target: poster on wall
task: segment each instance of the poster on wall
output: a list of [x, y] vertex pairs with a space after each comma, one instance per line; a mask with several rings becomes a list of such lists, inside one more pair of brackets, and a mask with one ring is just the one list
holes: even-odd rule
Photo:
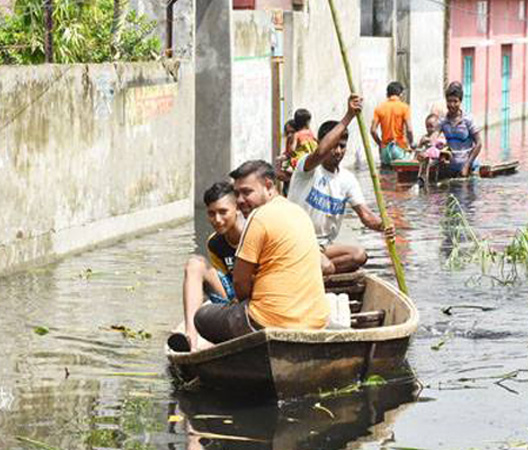
[[233, 135], [232, 167], [236, 167], [243, 162], [250, 159], [262, 159], [270, 161], [272, 153], [272, 83], [271, 62], [269, 56], [264, 57], [246, 58], [235, 59], [233, 67]]

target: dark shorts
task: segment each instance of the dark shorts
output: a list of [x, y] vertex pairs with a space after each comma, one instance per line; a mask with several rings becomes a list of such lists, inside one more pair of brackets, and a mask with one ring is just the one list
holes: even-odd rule
[[196, 313], [194, 319], [195, 326], [199, 334], [208, 341], [216, 344], [257, 331], [263, 328], [249, 317], [247, 310], [247, 302], [233, 302], [229, 304], [204, 304]]

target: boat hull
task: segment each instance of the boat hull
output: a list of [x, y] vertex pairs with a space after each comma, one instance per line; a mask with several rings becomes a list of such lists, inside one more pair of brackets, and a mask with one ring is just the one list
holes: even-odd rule
[[291, 330], [266, 329], [215, 346], [209, 349], [190, 353], [168, 352], [172, 370], [186, 381], [198, 379], [201, 386], [253, 397], [275, 397], [282, 399], [297, 397], [343, 388], [372, 374], [387, 374], [403, 365], [411, 334], [417, 329], [418, 314], [411, 300], [392, 286], [376, 277], [367, 275], [363, 306], [366, 311], [384, 309], [384, 325], [368, 329], [322, 330], [297, 331]]

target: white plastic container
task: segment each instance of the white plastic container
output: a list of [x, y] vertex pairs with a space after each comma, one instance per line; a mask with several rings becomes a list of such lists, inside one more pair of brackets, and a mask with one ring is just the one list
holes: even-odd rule
[[349, 298], [347, 294], [343, 293], [337, 295], [334, 293], [327, 293], [326, 296], [328, 303], [329, 301], [330, 315], [330, 323], [338, 325], [344, 327], [350, 327], [350, 309]]
[[350, 319], [351, 312], [350, 311], [349, 296], [345, 293], [340, 293], [337, 297], [337, 303], [338, 323], [345, 327], [350, 327], [351, 322]]

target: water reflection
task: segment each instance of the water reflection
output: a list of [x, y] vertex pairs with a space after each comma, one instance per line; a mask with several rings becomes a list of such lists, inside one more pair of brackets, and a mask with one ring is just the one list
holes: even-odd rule
[[366, 387], [345, 396], [276, 405], [242, 405], [229, 398], [209, 395], [176, 392], [178, 403], [176, 413], [182, 412], [187, 418], [190, 434], [195, 439], [190, 439], [187, 450], [215, 449], [260, 450], [268, 449], [285, 450], [357, 448], [367, 442], [393, 442], [392, 425], [405, 404], [415, 401], [419, 393], [419, 385], [409, 372], [408, 376], [391, 381], [385, 385], [373, 387]]

